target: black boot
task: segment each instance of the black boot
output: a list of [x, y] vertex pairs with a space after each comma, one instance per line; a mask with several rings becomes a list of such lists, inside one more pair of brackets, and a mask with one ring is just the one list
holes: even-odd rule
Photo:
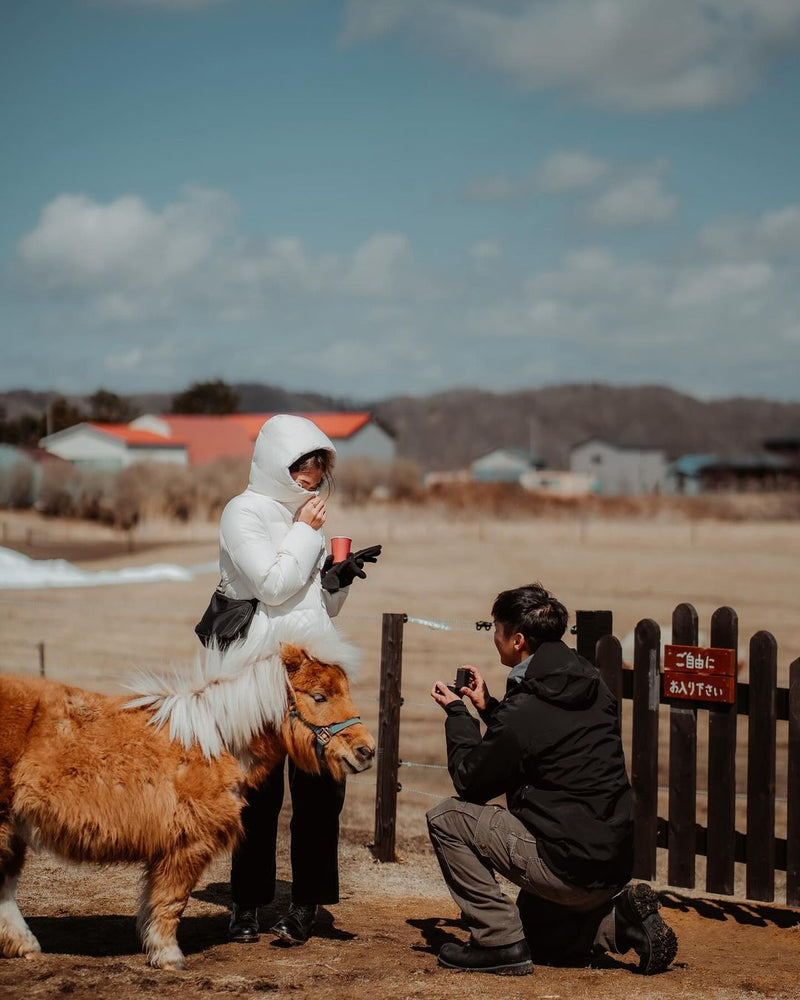
[[658, 913], [660, 905], [657, 895], [651, 887], [643, 882], [625, 888], [614, 900], [616, 953], [623, 954], [632, 948], [640, 957], [639, 972], [650, 975], [665, 971], [675, 958], [678, 945], [675, 933], [664, 921]]
[[457, 970], [519, 976], [531, 973], [533, 966], [527, 942], [523, 939], [511, 945], [495, 947], [481, 947], [471, 942], [467, 944], [447, 943], [442, 946], [438, 956], [438, 965]]
[[269, 929], [283, 940], [292, 944], [303, 944], [308, 940], [316, 915], [316, 904], [300, 904], [292, 902], [288, 912], [283, 916]]
[[240, 908], [235, 902], [232, 907], [232, 913], [229, 928], [230, 937], [235, 941], [245, 943], [256, 942], [259, 938], [259, 926], [256, 908], [249, 909]]

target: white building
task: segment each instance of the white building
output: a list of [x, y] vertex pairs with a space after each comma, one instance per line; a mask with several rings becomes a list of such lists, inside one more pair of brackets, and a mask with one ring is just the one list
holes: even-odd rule
[[114, 470], [126, 467], [138, 462], [157, 462], [184, 466], [188, 464], [188, 453], [183, 443], [170, 440], [146, 430], [134, 428], [127, 424], [105, 424], [84, 422], [46, 436], [40, 440], [40, 447], [52, 454], [66, 460], [79, 467]]
[[540, 458], [521, 449], [510, 447], [496, 449], [470, 463], [469, 469], [473, 480], [481, 482], [519, 482], [521, 476], [530, 471], [541, 468], [545, 463]]
[[572, 447], [570, 455], [570, 471], [590, 475], [594, 492], [607, 495], [636, 495], [663, 492], [666, 485], [668, 464], [664, 451], [658, 448], [617, 445], [599, 438], [591, 438]]

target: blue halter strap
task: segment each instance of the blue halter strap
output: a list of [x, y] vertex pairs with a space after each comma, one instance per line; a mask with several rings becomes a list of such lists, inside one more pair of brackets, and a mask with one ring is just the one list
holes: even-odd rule
[[319, 764], [323, 763], [325, 748], [333, 737], [346, 728], [362, 721], [360, 717], [352, 717], [342, 721], [323, 726], [318, 725], [305, 718], [301, 713], [293, 696], [289, 696], [289, 714], [291, 719], [300, 721], [314, 734], [316, 754]]

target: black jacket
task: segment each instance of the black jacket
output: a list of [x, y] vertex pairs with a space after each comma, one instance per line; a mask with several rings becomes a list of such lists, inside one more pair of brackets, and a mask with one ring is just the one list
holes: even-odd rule
[[560, 641], [544, 643], [536, 650], [520, 683], [510, 681], [502, 702], [492, 699], [482, 717], [488, 728], [481, 739], [479, 723], [460, 700], [448, 706], [446, 724], [448, 766], [458, 796], [481, 804], [505, 793], [509, 810], [535, 835], [540, 856], [554, 873], [570, 884], [591, 888], [622, 886], [630, 876], [632, 860], [631, 790], [626, 772], [617, 716], [617, 703], [594, 666]]

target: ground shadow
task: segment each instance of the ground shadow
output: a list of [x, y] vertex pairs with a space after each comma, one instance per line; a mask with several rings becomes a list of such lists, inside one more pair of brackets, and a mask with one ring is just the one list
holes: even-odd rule
[[409, 919], [405, 922], [410, 926], [420, 931], [424, 941], [424, 945], [412, 945], [412, 950], [437, 955], [443, 944], [449, 942], [463, 943], [463, 938], [450, 932], [449, 928], [460, 930], [467, 930], [467, 925], [461, 920], [433, 917], [434, 918]]
[[800, 926], [800, 911], [774, 905], [712, 898], [701, 898], [689, 897], [671, 891], [658, 894], [664, 909], [685, 912], [694, 911], [700, 917], [720, 921], [731, 919], [742, 925], [766, 927], [771, 924], [779, 928], [784, 929]]
[[[89, 916], [30, 917], [26, 921], [46, 954], [60, 954], [87, 957], [117, 957], [141, 954], [141, 947], [136, 932], [134, 915], [94, 915]], [[227, 931], [228, 915], [224, 914], [183, 917], [178, 928], [178, 941], [184, 954], [193, 954], [228, 941]]]
[[[284, 880], [276, 880], [276, 897], [271, 903], [258, 908], [259, 923], [263, 933], [268, 933], [269, 928], [288, 908], [291, 897], [291, 883]], [[334, 916], [326, 907], [319, 907], [313, 933], [315, 937], [337, 940], [353, 940], [357, 935], [336, 926]], [[228, 882], [215, 882], [194, 891], [191, 895], [195, 899], [230, 909], [230, 886]], [[287, 946], [287, 943], [278, 940], [271, 942], [277, 946]], [[230, 919], [226, 913], [225, 920]]]

